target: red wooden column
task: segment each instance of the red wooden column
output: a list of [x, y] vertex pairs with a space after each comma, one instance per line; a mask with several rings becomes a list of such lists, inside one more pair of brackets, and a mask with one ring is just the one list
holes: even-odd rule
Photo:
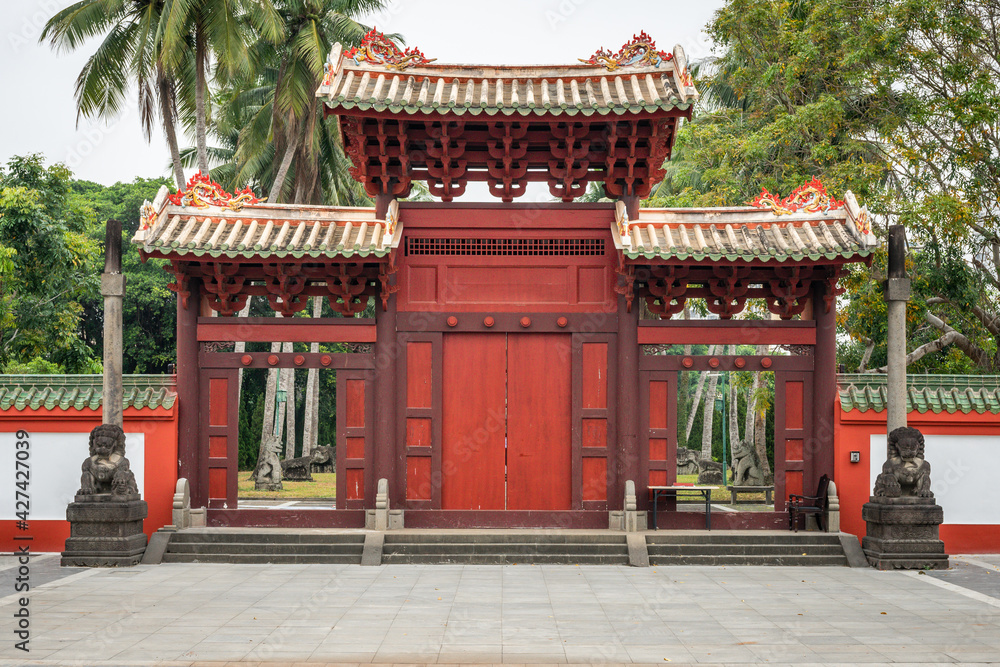
[[[620, 389], [618, 396], [618, 473], [614, 490], [610, 490], [609, 509], [621, 510], [626, 480], [633, 480], [636, 486], [638, 506], [640, 510], [646, 509], [648, 502], [646, 490], [649, 481], [643, 478], [643, 469], [638, 435], [640, 418], [638, 324], [640, 308], [638, 300], [634, 301], [630, 313], [625, 296], [619, 295], [617, 304], [618, 342], [618, 361], [617, 376]], [[638, 219], [639, 199], [633, 195], [622, 196], [630, 220]]]
[[820, 476], [826, 474], [832, 479], [834, 471], [834, 430], [836, 387], [836, 303], [832, 300], [828, 310], [825, 298], [825, 283], [816, 282], [813, 289], [813, 312], [816, 325], [816, 336], [813, 393], [813, 431], [811, 441], [806, 443], [806, 454], [803, 493], [814, 494]]
[[199, 462], [199, 448], [203, 446], [200, 435], [200, 392], [197, 329], [200, 299], [200, 279], [191, 279], [188, 285], [189, 293], [186, 307], [180, 294], [177, 299], [177, 370], [178, 416], [178, 453], [179, 463], [178, 476], [188, 479], [192, 496], [192, 505], [196, 507], [207, 506], [207, 481], [200, 479]]
[[376, 329], [374, 387], [375, 402], [374, 449], [373, 474], [375, 481], [385, 477], [389, 483], [390, 506], [400, 507], [404, 501], [402, 489], [398, 488], [396, 465], [406, 465], [400, 460], [404, 454], [396, 448], [396, 375], [399, 350], [396, 338], [396, 297], [393, 293], [389, 298], [384, 309], [379, 299], [376, 308]]
[[[390, 507], [402, 507], [404, 502], [404, 491], [400, 488], [396, 471], [398, 466], [405, 466], [405, 453], [397, 451], [396, 430], [396, 419], [397, 405], [396, 394], [397, 358], [399, 354], [396, 319], [397, 309], [396, 295], [391, 293], [384, 307], [380, 299], [376, 298], [376, 328], [374, 390], [375, 409], [373, 467], [373, 482], [386, 477], [389, 484]], [[377, 195], [376, 200], [376, 218], [384, 220], [393, 197], [389, 195]]]

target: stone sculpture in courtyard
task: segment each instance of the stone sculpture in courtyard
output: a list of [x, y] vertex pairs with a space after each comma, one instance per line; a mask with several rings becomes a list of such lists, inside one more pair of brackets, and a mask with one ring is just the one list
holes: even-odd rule
[[699, 475], [697, 480], [698, 484], [709, 485], [719, 485], [723, 484], [723, 463], [701, 458], [698, 462], [699, 468]]
[[733, 448], [732, 485], [737, 486], [763, 486], [764, 480], [756, 461], [755, 453], [748, 439], [744, 441], [734, 439]]
[[281, 444], [278, 436], [270, 435], [266, 439], [263, 455], [254, 472], [255, 489], [259, 491], [282, 491], [282, 466], [278, 454]]
[[282, 478], [288, 481], [314, 481], [311, 471], [313, 456], [303, 456], [298, 458], [287, 459], [281, 462]]
[[685, 447], [677, 446], [677, 474], [682, 475], [699, 474], [699, 469], [698, 460], [700, 452]]
[[138, 488], [128, 460], [125, 456], [125, 435], [121, 427], [111, 424], [102, 424], [91, 431], [89, 438], [89, 456], [82, 464], [81, 488], [76, 495], [83, 496], [108, 493], [119, 498], [138, 497]]
[[948, 560], [943, 543], [939, 538], [939, 526], [943, 521], [943, 510], [935, 501], [931, 490], [930, 465], [924, 458], [924, 436], [915, 428], [903, 426], [895, 429], [888, 436], [887, 459], [875, 481], [873, 494], [863, 507], [862, 516], [867, 526], [866, 535], [862, 541], [862, 547], [870, 564], [879, 569], [907, 569], [948, 568]]
[[82, 464], [81, 485], [74, 501], [67, 506], [67, 519], [71, 525], [71, 534], [66, 543], [61, 562], [65, 566], [128, 566], [138, 564], [146, 547], [146, 537], [143, 531], [143, 520], [148, 514], [147, 502], [141, 500], [137, 483], [125, 453], [125, 435], [121, 426], [114, 424], [102, 424], [91, 431], [89, 439], [89, 455]]
[[930, 486], [930, 464], [924, 460], [924, 437], [919, 430], [909, 427], [901, 427], [894, 430], [888, 437], [888, 458], [875, 482], [874, 493], [875, 497], [911, 497], [934, 498]]
[[315, 447], [312, 451], [311, 473], [331, 473], [335, 472], [335, 448], [329, 445]]

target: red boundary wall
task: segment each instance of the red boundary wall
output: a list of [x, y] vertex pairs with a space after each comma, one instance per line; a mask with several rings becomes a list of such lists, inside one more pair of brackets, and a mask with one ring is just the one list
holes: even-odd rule
[[[177, 406], [177, 402], [170, 408], [127, 408], [124, 412], [124, 432], [145, 434], [145, 462], [143, 498], [148, 503], [149, 513], [144, 522], [144, 531], [148, 536], [160, 528], [171, 523], [172, 501], [176, 485], [178, 453]], [[101, 410], [88, 409], [40, 409], [32, 409], [0, 411], [0, 432], [15, 432], [22, 429], [32, 433], [88, 433], [101, 422]], [[9, 553], [15, 549], [14, 534], [32, 537], [30, 548], [33, 553], [63, 551], [66, 539], [70, 533], [69, 521], [61, 520], [29, 520], [29, 530], [17, 532], [14, 520], [0, 520], [0, 548]], [[65, 462], [76, 470], [83, 464], [82, 460]]]
[[[842, 531], [861, 537], [865, 535], [866, 527], [861, 517], [863, 504], [869, 499], [872, 482], [870, 478], [870, 439], [873, 434], [884, 434], [886, 430], [886, 412], [852, 410], [845, 413], [838, 405], [835, 429], [835, 478], [840, 502]], [[990, 413], [940, 413], [911, 411], [907, 418], [908, 425], [918, 429], [926, 435], [953, 435], [960, 436], [977, 435], [1000, 436], [1000, 416]], [[948, 554], [1000, 553], [1000, 525], [948, 524], [946, 511], [945, 522], [940, 528], [940, 535]], [[851, 451], [860, 451], [860, 462], [850, 463]], [[935, 468], [941, 471], [943, 462], [931, 461], [933, 481]]]

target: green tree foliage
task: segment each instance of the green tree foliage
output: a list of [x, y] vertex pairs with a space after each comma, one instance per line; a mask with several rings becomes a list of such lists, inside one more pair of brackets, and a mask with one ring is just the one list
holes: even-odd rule
[[[850, 189], [875, 213], [875, 232], [882, 235], [889, 224], [905, 223], [910, 240], [914, 299], [908, 314], [910, 361], [917, 372], [995, 372], [998, 368], [1000, 273], [1000, 60], [1000, 4], [985, 0], [856, 0], [729, 0], [706, 28], [720, 49], [719, 58], [700, 64], [696, 79], [703, 94], [701, 111], [680, 132], [666, 178], [651, 198], [654, 206], [742, 205], [764, 188], [785, 195], [817, 175], [835, 197]], [[878, 257], [871, 268], [855, 265], [846, 283], [850, 293], [839, 321], [852, 338], [841, 346], [841, 360], [853, 370], [879, 368], [885, 363], [885, 320], [880, 285], [885, 276], [885, 257]]]
[[[87, 181], [73, 181], [71, 185], [72, 196], [97, 222], [91, 227], [90, 235], [96, 244], [104, 241], [104, 222], [115, 218], [122, 223], [123, 269], [127, 281], [123, 312], [123, 369], [125, 373], [166, 373], [168, 365], [174, 363], [176, 355], [175, 346], [176, 311], [175, 295], [166, 287], [173, 279], [162, 268], [167, 261], [152, 259], [144, 263], [130, 241], [138, 228], [140, 208], [144, 199], [152, 200], [161, 186], [170, 184], [170, 180], [136, 178], [132, 183], [118, 183], [107, 187]], [[103, 299], [97, 295], [83, 301], [85, 316], [82, 323], [81, 336], [100, 356], [103, 345]]]
[[70, 372], [91, 372], [99, 368], [98, 355], [77, 335], [83, 308], [81, 301], [96, 294], [99, 288], [95, 260], [98, 255], [97, 245], [86, 233], [90, 218], [70, 197], [70, 171], [61, 165], [44, 166], [40, 155], [12, 157], [5, 170], [0, 170], [0, 277], [0, 367], [39, 359], [60, 365]]
[[217, 77], [224, 81], [243, 75], [253, 67], [250, 46], [257, 38], [273, 43], [281, 41], [284, 27], [270, 0], [163, 0], [162, 19], [159, 27], [162, 38], [162, 60], [171, 72], [190, 71], [188, 65], [193, 59], [194, 97], [193, 123], [195, 134], [199, 169], [204, 173], [209, 173], [209, 160], [206, 140], [211, 114], [209, 80], [213, 64]]
[[874, 185], [885, 181], [889, 171], [865, 132], [877, 116], [855, 78], [843, 32], [834, 26], [847, 20], [851, 11], [844, 3], [824, 0], [730, 0], [715, 16], [706, 29], [723, 55], [698, 67], [698, 85], [702, 93], [702, 109], [680, 132], [665, 181], [654, 194], [653, 204], [673, 206], [743, 205], [765, 188], [785, 195], [817, 175], [834, 193], [851, 189], [866, 202], [878, 192]]
[[341, 42], [346, 47], [358, 44], [368, 28], [354, 20], [361, 14], [381, 8], [386, 3], [379, 0], [275, 0], [274, 5], [284, 26], [284, 37], [276, 42], [262, 37], [251, 46], [251, 67], [226, 81], [215, 98], [218, 105], [213, 131], [221, 147], [210, 152], [220, 166], [213, 171], [229, 187], [234, 188], [249, 184], [259, 193], [267, 193], [271, 201], [318, 204], [369, 205], [370, 201], [363, 189], [348, 173], [350, 164], [342, 150], [336, 122], [323, 120], [323, 107], [314, 95], [324, 75], [326, 58], [334, 43]]
[[[937, 372], [975, 371], [996, 373], [1000, 368], [1000, 42], [996, 26], [1000, 25], [1000, 5], [991, 0], [867, 0], [851, 31], [854, 56], [873, 100], [885, 113], [877, 129], [899, 187], [885, 202], [883, 212], [887, 219], [906, 225], [913, 255], [914, 296], [920, 304], [909, 312], [911, 360]], [[851, 312], [849, 316], [863, 325], [851, 333], [876, 341], [875, 354], [883, 352], [882, 339], [864, 321], [863, 314]], [[876, 263], [873, 278], [884, 277], [884, 263]], [[862, 285], [869, 302], [872, 280]]]
[[53, 48], [75, 50], [97, 37], [102, 38], [95, 52], [89, 59], [77, 79], [75, 89], [78, 117], [114, 118], [119, 115], [126, 100], [133, 91], [137, 94], [140, 120], [147, 140], [151, 138], [158, 117], [171, 154], [173, 171], [178, 188], [184, 185], [175, 126], [178, 114], [178, 96], [185, 79], [191, 80], [191, 53], [176, 55], [172, 67], [166, 66], [162, 57], [165, 0], [78, 0], [57, 13], [47, 22], [39, 41], [48, 41]]

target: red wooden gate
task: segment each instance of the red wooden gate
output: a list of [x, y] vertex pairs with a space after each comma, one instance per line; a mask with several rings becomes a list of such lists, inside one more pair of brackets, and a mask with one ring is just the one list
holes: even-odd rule
[[375, 480], [366, 477], [365, 471], [373, 456], [371, 429], [373, 410], [373, 384], [370, 371], [358, 370], [339, 370], [336, 377], [337, 417], [336, 476], [338, 509], [363, 509], [366, 495], [374, 499], [375, 492], [374, 488]]
[[507, 343], [507, 509], [536, 510], [568, 510], [572, 508], [571, 346], [572, 340], [569, 334], [525, 333], [508, 335]]
[[201, 462], [201, 479], [206, 481], [208, 508], [234, 509], [237, 505], [238, 481], [238, 370], [234, 368], [214, 368], [202, 370], [201, 387], [201, 404], [208, 407], [200, 412], [202, 422], [201, 429], [203, 444]]
[[401, 333], [402, 367], [399, 398], [405, 409], [397, 434], [401, 443], [397, 481], [405, 488], [406, 506], [412, 509], [477, 510], [608, 510], [608, 490], [614, 488], [616, 429], [614, 410], [617, 393], [615, 381], [616, 336], [609, 334], [510, 332]]
[[774, 449], [775, 471], [775, 510], [783, 510], [788, 494], [815, 493], [815, 489], [803, 489], [805, 461], [813, 458], [807, 448], [814, 445], [812, 434], [813, 417], [812, 412], [813, 372], [775, 372], [775, 442]]
[[200, 411], [200, 442], [198, 460], [205, 489], [192, 492], [204, 493], [210, 513], [209, 520], [219, 524], [268, 525], [283, 511], [276, 509], [251, 509], [243, 516], [238, 508], [239, 400], [238, 381], [240, 368], [276, 369], [292, 367], [298, 369], [321, 368], [336, 370], [337, 435], [336, 448], [337, 495], [336, 510], [321, 517], [317, 510], [308, 512], [322, 525], [336, 525], [342, 520], [334, 516], [337, 510], [359, 510], [365, 508], [365, 498], [374, 499], [376, 481], [370, 473], [374, 452], [372, 433], [374, 410], [373, 356], [369, 354], [284, 353], [273, 355], [263, 352], [246, 354], [203, 352], [199, 356], [201, 405], [206, 407]]
[[[645, 423], [641, 424], [643, 460], [646, 470], [645, 478], [649, 486], [671, 485], [676, 482], [677, 428], [676, 422], [678, 373], [674, 371], [645, 371], [640, 373], [640, 398], [641, 402], [640, 415], [644, 416]], [[640, 498], [640, 506], [645, 506], [647, 498]]]
[[506, 501], [505, 477], [506, 473], [507, 405], [507, 336], [503, 333], [450, 333], [444, 335], [443, 360], [442, 461], [441, 508], [446, 509], [470, 509], [491, 510], [504, 509]]

